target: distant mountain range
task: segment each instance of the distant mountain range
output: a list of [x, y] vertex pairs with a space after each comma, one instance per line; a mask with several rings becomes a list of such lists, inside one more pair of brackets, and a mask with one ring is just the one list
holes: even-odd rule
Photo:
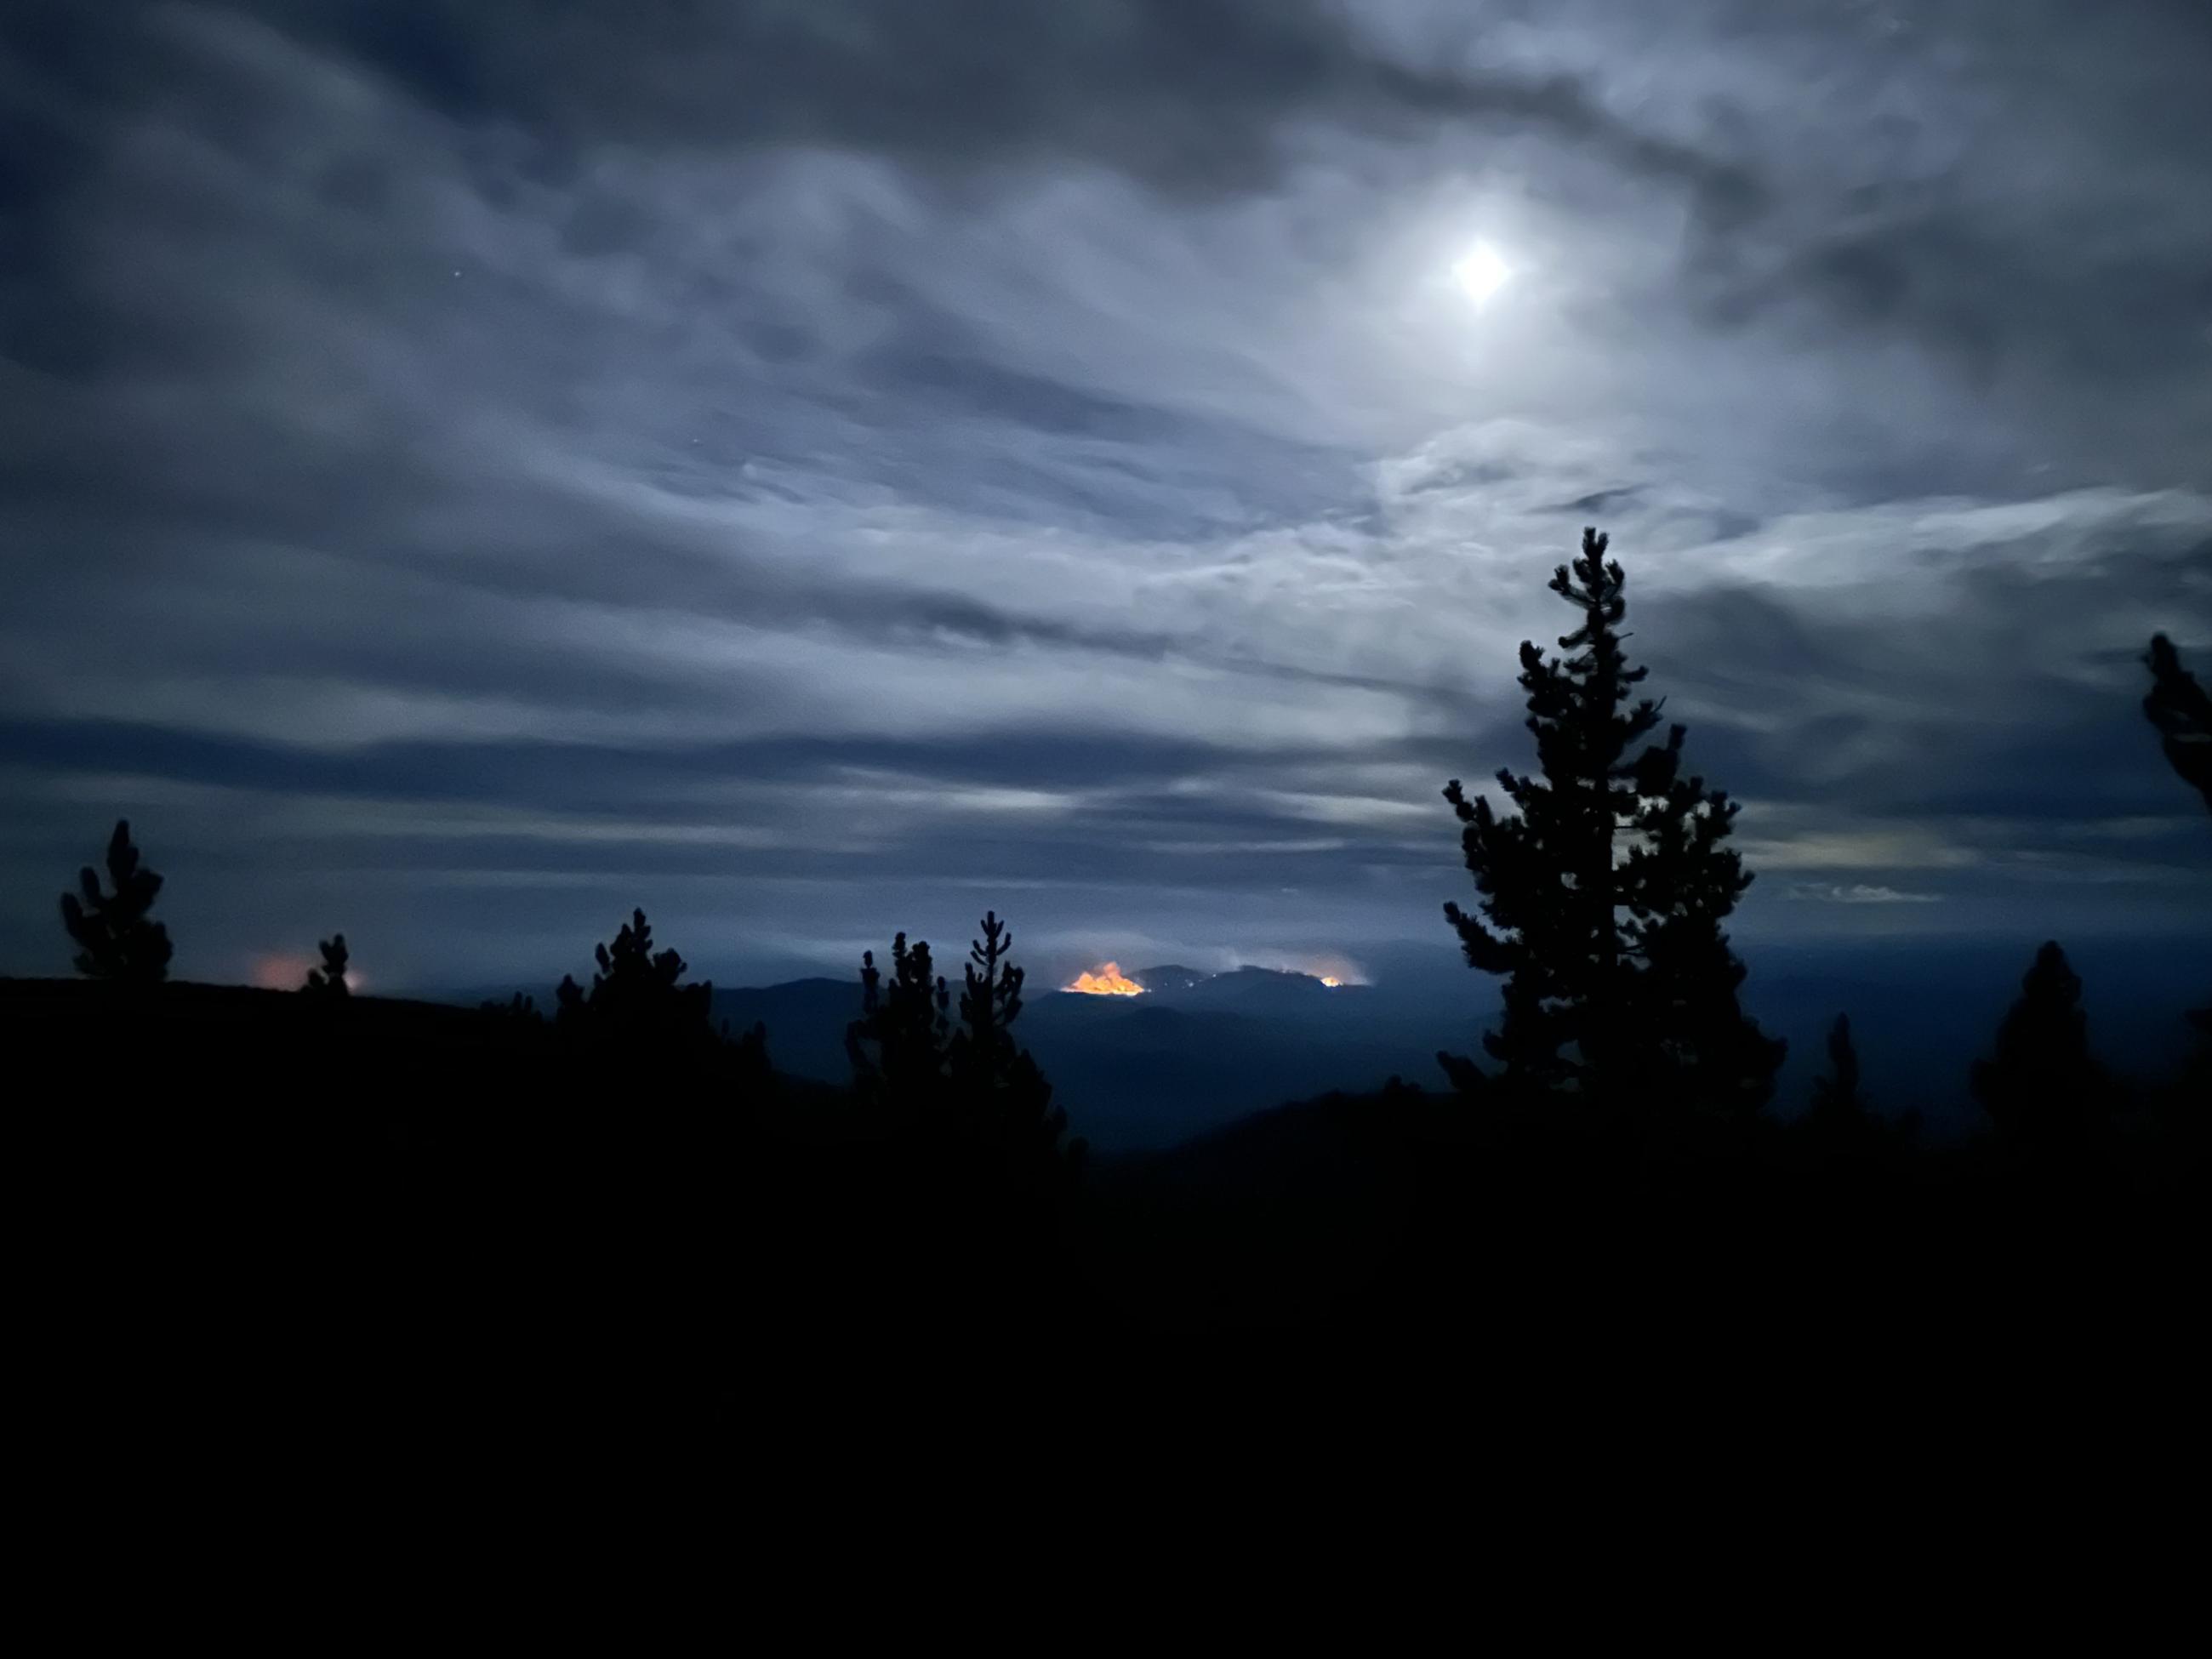
[[[1028, 995], [1016, 1032], [1045, 1071], [1078, 1130], [1103, 1151], [1160, 1146], [1202, 1133], [1268, 1107], [1335, 1090], [1370, 1090], [1394, 1074], [1427, 1084], [1435, 1070], [1435, 1022], [1413, 1009], [1395, 1009], [1364, 987], [1328, 988], [1313, 975], [1249, 968], [1214, 975], [1171, 964], [1129, 973], [1146, 993], [1123, 997], [1048, 991]], [[806, 979], [765, 988], [715, 991], [714, 1015], [738, 1030], [763, 1021], [777, 1067], [798, 1075], [838, 1082], [850, 1076], [843, 1035], [860, 1011], [858, 980]]]
[[[1495, 985], [1441, 950], [1412, 954], [1367, 983], [1330, 988], [1311, 975], [1249, 968], [1214, 974], [1171, 963], [1128, 972], [1146, 993], [1121, 998], [1031, 988], [1016, 1033], [1044, 1068], [1076, 1129], [1103, 1152], [1135, 1151], [1184, 1141], [1286, 1102], [1375, 1089], [1394, 1074], [1428, 1089], [1443, 1087], [1437, 1049], [1480, 1054], [1480, 1034], [1497, 1007]], [[1988, 1045], [2037, 942], [2022, 939], [1747, 945], [1746, 1008], [1791, 1047], [1774, 1099], [1778, 1112], [1798, 1111], [1824, 1059], [1824, 1035], [1838, 1012], [1850, 1014], [1869, 1097], [1879, 1109], [1921, 1109], [1936, 1134], [1958, 1133], [1979, 1120], [1965, 1089], [1968, 1066]], [[2154, 1073], [2179, 1057], [2187, 1039], [2182, 1010], [2212, 1001], [2212, 941], [2106, 939], [2069, 945], [2083, 981], [2093, 1043], [2121, 1072]], [[738, 1029], [764, 1022], [773, 1062], [793, 1075], [842, 1085], [850, 1079], [844, 1031], [860, 1010], [855, 977], [814, 978], [714, 992], [714, 1016]]]

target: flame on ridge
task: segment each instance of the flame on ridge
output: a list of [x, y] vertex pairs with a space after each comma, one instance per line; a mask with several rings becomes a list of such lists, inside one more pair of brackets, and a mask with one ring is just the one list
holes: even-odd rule
[[1143, 994], [1146, 988], [1121, 974], [1116, 963], [1109, 961], [1097, 970], [1080, 973], [1075, 980], [1062, 988], [1066, 991], [1086, 994], [1129, 997]]

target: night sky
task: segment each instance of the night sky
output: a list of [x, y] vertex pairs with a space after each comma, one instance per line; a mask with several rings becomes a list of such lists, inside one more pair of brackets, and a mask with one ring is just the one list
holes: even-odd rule
[[697, 968], [726, 980], [838, 971], [901, 927], [957, 947], [994, 906], [1039, 963], [1378, 963], [1407, 941], [1448, 948], [1440, 902], [1468, 894], [1442, 782], [1528, 762], [1513, 651], [1570, 623], [1542, 584], [1588, 523], [1608, 529], [1631, 577], [1631, 629], [1698, 769], [1745, 802], [1737, 841], [1759, 878], [1735, 921], [1744, 947], [1849, 935], [2203, 935], [2212, 918], [2207, 823], [2138, 713], [2145, 641], [2162, 628], [2202, 671], [2212, 664], [2212, 15], [2203, 0], [805, 0], [677, 3], [8, 1], [0, 18], [0, 972], [66, 971], [54, 897], [126, 813], [156, 868], [183, 977], [279, 977], [337, 927], [374, 988], [557, 977], [639, 902]]

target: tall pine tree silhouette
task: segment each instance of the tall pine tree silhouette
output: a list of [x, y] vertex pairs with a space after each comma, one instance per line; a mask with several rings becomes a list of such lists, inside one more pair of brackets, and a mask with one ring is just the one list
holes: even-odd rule
[[65, 927], [80, 949], [73, 961], [78, 972], [89, 977], [121, 982], [151, 983], [165, 980], [173, 950], [163, 925], [149, 920], [149, 913], [162, 886], [162, 877], [143, 866], [139, 852], [131, 841], [127, 820], [118, 820], [107, 848], [106, 862], [111, 891], [103, 891], [97, 872], [88, 866], [80, 872], [80, 894], [64, 893], [59, 904]]
[[[1052, 1087], [1027, 1051], [1016, 1044], [1011, 1030], [1021, 1010], [1024, 971], [1009, 961], [1013, 937], [992, 911], [986, 913], [963, 969], [963, 985], [959, 1000], [960, 1026], [953, 1034], [946, 1054], [949, 1079], [976, 1136], [998, 1147], [1010, 1165], [1056, 1163], [1062, 1156], [1066, 1114], [1052, 1104]], [[1065, 1147], [1070, 1164], [1080, 1164], [1087, 1147], [1079, 1137]]]
[[1013, 935], [991, 911], [979, 923], [981, 937], [972, 941], [969, 962], [963, 966], [963, 986], [959, 1000], [960, 1028], [953, 1036], [949, 1058], [954, 1077], [989, 1090], [1004, 1085], [1017, 1053], [1011, 1029], [1020, 1011], [1024, 971], [1010, 961]]
[[2075, 1142], [2101, 1126], [2111, 1104], [2110, 1081], [2091, 1053], [2081, 999], [2081, 985], [2057, 941], [2044, 943], [2022, 981], [2022, 993], [2001, 1022], [1992, 1056], [1975, 1061], [1970, 1075], [1971, 1091], [2001, 1132], [2019, 1143], [2039, 1146]]
[[1626, 575], [1607, 556], [1609, 538], [1586, 529], [1579, 557], [1556, 568], [1549, 589], [1582, 613], [1580, 627], [1558, 641], [1564, 656], [1550, 658], [1525, 641], [1519, 653], [1539, 772], [1497, 775], [1512, 811], [1503, 815], [1453, 779], [1443, 792], [1462, 823], [1462, 852], [1480, 896], [1478, 917], [1449, 902], [1444, 908], [1472, 967], [1504, 978], [1502, 1024], [1483, 1041], [1498, 1071], [1486, 1073], [1470, 1059], [1438, 1055], [1462, 1092], [1504, 1091], [1517, 1099], [1566, 1093], [1605, 1104], [1756, 1109], [1770, 1095], [1784, 1045], [1763, 1036], [1736, 1003], [1743, 972], [1721, 926], [1751, 879], [1726, 842], [1737, 807], [1680, 767], [1684, 727], [1674, 726], [1665, 744], [1637, 747], [1659, 724], [1660, 704], [1633, 691], [1649, 671], [1628, 665], [1622, 648]]

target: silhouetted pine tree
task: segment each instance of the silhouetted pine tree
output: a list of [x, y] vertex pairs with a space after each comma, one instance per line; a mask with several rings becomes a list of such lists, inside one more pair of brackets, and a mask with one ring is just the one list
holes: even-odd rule
[[957, 1026], [949, 1017], [952, 1000], [945, 980], [936, 974], [927, 944], [896, 936], [888, 979], [868, 951], [862, 957], [862, 1016], [848, 1028], [847, 1044], [860, 1097], [944, 1146], [966, 1146], [1017, 1188], [1049, 1187], [1079, 1167], [1087, 1148], [1080, 1138], [1062, 1145], [1067, 1125], [1064, 1112], [1052, 1105], [1052, 1088], [1030, 1055], [1014, 1042], [1011, 1029], [1020, 1011], [1024, 972], [1006, 960], [1012, 938], [994, 914], [988, 914], [965, 967]]
[[1684, 727], [1673, 726], [1667, 743], [1631, 752], [1659, 723], [1660, 704], [1632, 694], [1649, 671], [1626, 665], [1619, 627], [1626, 614], [1624, 572], [1605, 557], [1609, 538], [1586, 529], [1579, 558], [1556, 568], [1549, 589], [1582, 612], [1582, 626], [1558, 641], [1566, 657], [1548, 659], [1530, 641], [1520, 647], [1521, 676], [1537, 747], [1539, 774], [1498, 773], [1499, 786], [1516, 810], [1504, 817], [1453, 780], [1444, 792], [1462, 823], [1462, 851], [1480, 896], [1480, 918], [1445, 905], [1471, 966], [1504, 978], [1503, 1023], [1484, 1044], [1501, 1071], [1492, 1078], [1464, 1057], [1438, 1055], [1462, 1092], [1502, 1085], [1518, 1097], [1558, 1091], [1618, 1104], [1686, 1104], [1754, 1110], [1766, 1100], [1784, 1048], [1741, 1012], [1735, 993], [1744, 975], [1721, 925], [1751, 879], [1725, 842], [1737, 807], [1680, 768]]
[[954, 1078], [988, 1090], [1002, 1086], [1017, 1052], [1010, 1030], [1020, 1010], [1024, 970], [1010, 963], [1012, 935], [991, 911], [980, 922], [981, 938], [972, 941], [969, 960], [963, 967], [963, 987], [959, 1003], [961, 1025], [951, 1039], [948, 1060]]
[[[1012, 945], [1012, 934], [991, 912], [980, 923], [982, 937], [972, 942], [959, 1003], [960, 1024], [947, 1048], [947, 1067], [952, 1091], [970, 1120], [973, 1132], [1000, 1148], [1011, 1162], [1060, 1160], [1066, 1123], [1066, 1112], [1051, 1105], [1052, 1087], [1027, 1051], [1017, 1046], [1010, 1030], [1020, 1012], [1024, 971], [1006, 959]], [[1080, 1164], [1087, 1145], [1079, 1137], [1064, 1152], [1071, 1164]]]
[[80, 949], [73, 962], [78, 972], [89, 977], [127, 982], [155, 983], [165, 979], [173, 950], [163, 925], [149, 921], [149, 913], [162, 886], [162, 878], [142, 865], [139, 853], [131, 840], [127, 820], [118, 820], [105, 857], [112, 892], [103, 893], [97, 873], [88, 866], [80, 872], [81, 895], [64, 893], [59, 902], [65, 927]]
[[1970, 1075], [1972, 1092], [2001, 1132], [2021, 1142], [2039, 1145], [2079, 1140], [2103, 1126], [2112, 1104], [2111, 1081], [2091, 1054], [2081, 999], [2081, 985], [2057, 941], [2044, 943], [2022, 981], [2022, 994], [2002, 1019], [1992, 1057], [1975, 1061]]
[[319, 949], [323, 959], [320, 968], [309, 969], [302, 991], [319, 996], [346, 997], [351, 994], [348, 979], [349, 953], [343, 933], [338, 933], [330, 939], [319, 942]]
[[1848, 1016], [1838, 1014], [1827, 1036], [1828, 1070], [1813, 1082], [1810, 1109], [1802, 1122], [1813, 1146], [1835, 1175], [1856, 1167], [1863, 1175], [1872, 1170], [1869, 1160], [1890, 1161], [1907, 1154], [1918, 1133], [1922, 1116], [1915, 1108], [1892, 1120], [1878, 1116], [1869, 1106], [1862, 1088], [1860, 1066]]
[[1724, 845], [1739, 807], [1698, 776], [1681, 777], [1680, 768], [1685, 727], [1674, 725], [1665, 745], [1647, 748], [1638, 759], [1632, 787], [1640, 803], [1632, 825], [1641, 837], [1616, 871], [1617, 895], [1632, 915], [1622, 929], [1628, 970], [1617, 1049], [1621, 1062], [1614, 1069], [1620, 1089], [1680, 1104], [1754, 1113], [1767, 1102], [1787, 1044], [1765, 1036], [1741, 1008], [1737, 994], [1747, 970], [1733, 952], [1721, 924], [1753, 880], [1734, 849]]
[[2163, 634], [2154, 636], [2145, 659], [2153, 675], [2153, 687], [2143, 701], [2143, 711], [2159, 732], [2167, 760], [2182, 779], [2200, 793], [2209, 810], [2212, 810], [2212, 696], [2181, 664], [2178, 652]]
[[1815, 1120], [1858, 1119], [1867, 1112], [1860, 1088], [1860, 1067], [1847, 1015], [1838, 1015], [1826, 1040], [1830, 1070], [1813, 1083], [1811, 1108]]
[[891, 977], [885, 984], [871, 951], [863, 952], [863, 1012], [860, 1018], [848, 1028], [847, 1046], [860, 1093], [877, 1103], [909, 1112], [931, 1110], [943, 1104], [951, 1030], [947, 1015], [951, 998], [945, 980], [936, 974], [927, 941], [917, 941], [910, 948], [903, 932], [894, 937]]
[[556, 989], [556, 1027], [572, 1035], [619, 1043], [695, 1043], [715, 1036], [709, 1019], [712, 992], [710, 982], [680, 983], [688, 966], [675, 950], [653, 953], [651, 927], [640, 908], [611, 943], [594, 946], [598, 969], [588, 993], [568, 975]]

